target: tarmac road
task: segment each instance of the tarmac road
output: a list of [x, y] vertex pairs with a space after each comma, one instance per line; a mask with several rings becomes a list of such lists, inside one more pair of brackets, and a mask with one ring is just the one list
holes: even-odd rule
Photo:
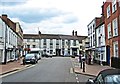
[[[78, 81], [82, 82], [84, 82], [90, 77], [75, 74], [72, 70], [73, 66], [72, 62], [70, 58], [71, 57], [54, 57], [52, 58], [44, 58], [41, 60], [40, 60], [38, 64], [35, 64], [35, 66], [31, 68], [27, 69], [24, 70], [10, 75], [6, 76], [2, 78], [2, 82], [75, 82], [73, 83], [80, 82]], [[81, 80], [83, 81], [81, 81], [80, 80]]]

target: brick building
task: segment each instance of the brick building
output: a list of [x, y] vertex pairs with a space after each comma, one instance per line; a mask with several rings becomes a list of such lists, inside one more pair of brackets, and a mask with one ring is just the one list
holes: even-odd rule
[[116, 66], [117, 67], [120, 67], [119, 64], [120, 62], [120, 58], [119, 60], [120, 56], [120, 0], [106, 0], [105, 4], [104, 2], [102, 9], [103, 11], [102, 15], [103, 13], [105, 20], [105, 37], [106, 35], [105, 39], [107, 48], [107, 56], [109, 56], [108, 59], [110, 61], [110, 65], [115, 67], [115, 65], [115, 60], [118, 64], [118, 66]]

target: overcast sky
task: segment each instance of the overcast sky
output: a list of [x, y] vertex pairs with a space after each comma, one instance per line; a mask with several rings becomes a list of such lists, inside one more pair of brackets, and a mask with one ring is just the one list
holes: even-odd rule
[[24, 33], [35, 33], [37, 34], [39, 29], [42, 32], [40, 33], [49, 34], [62, 34], [71, 35], [73, 30], [77, 31], [78, 33], [78, 35], [87, 35], [87, 25], [96, 17], [100, 17], [102, 12], [101, 6], [103, 5], [103, 1], [107, 1], [105, 0], [17, 0], [0, 0], [0, 10], [3, 10], [1, 11], [0, 12], [2, 14], [7, 14], [8, 16], [12, 21], [19, 22], [22, 27]]

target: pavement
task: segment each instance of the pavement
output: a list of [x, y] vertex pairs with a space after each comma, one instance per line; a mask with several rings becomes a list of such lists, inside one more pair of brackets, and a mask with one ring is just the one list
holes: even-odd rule
[[113, 68], [109, 66], [105, 66], [97, 64], [93, 63], [95, 64], [89, 65], [85, 63], [85, 72], [83, 72], [83, 67], [81, 70], [80, 65], [78, 58], [79, 59], [78, 57], [74, 57], [76, 58], [72, 58], [74, 68], [73, 66], [74, 70], [74, 72], [78, 74], [81, 74], [90, 76], [94, 76], [94, 77], [98, 75], [99, 72], [105, 69], [113, 69]]
[[16, 60], [18, 61], [9, 62], [6, 64], [0, 64], [0, 75], [4, 75], [18, 70], [31, 66], [31, 64], [23, 65], [20, 63], [20, 60]]
[[[97, 64], [93, 64], [91, 65], [85, 64], [85, 72], [82, 71], [84, 70], [80, 68], [80, 64], [78, 60], [78, 57], [74, 57], [76, 58], [70, 58], [72, 59], [73, 67], [73, 71], [78, 74], [81, 74], [91, 76], [97, 76], [98, 73], [102, 70], [106, 69], [110, 69], [113, 67], [107, 66], [102, 66]], [[5, 64], [0, 64], [0, 75], [2, 75], [12, 72], [25, 68], [31, 66], [31, 64], [23, 65], [20, 64], [20, 60], [12, 62], [10, 62], [4, 65]]]

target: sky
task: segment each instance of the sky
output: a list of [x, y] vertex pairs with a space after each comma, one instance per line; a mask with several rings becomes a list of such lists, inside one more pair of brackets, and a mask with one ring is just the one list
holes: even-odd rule
[[7, 14], [10, 19], [15, 22], [19, 22], [23, 30], [23, 33], [26, 34], [37, 34], [39, 30], [43, 34], [57, 34], [72, 35], [72, 30], [77, 31], [78, 35], [87, 36], [88, 34], [87, 35], [88, 30], [87, 29], [87, 25], [96, 17], [100, 17], [102, 12], [102, 10], [101, 6], [103, 5], [103, 1], [106, 1], [104, 0], [0, 0], [0, 14]]

